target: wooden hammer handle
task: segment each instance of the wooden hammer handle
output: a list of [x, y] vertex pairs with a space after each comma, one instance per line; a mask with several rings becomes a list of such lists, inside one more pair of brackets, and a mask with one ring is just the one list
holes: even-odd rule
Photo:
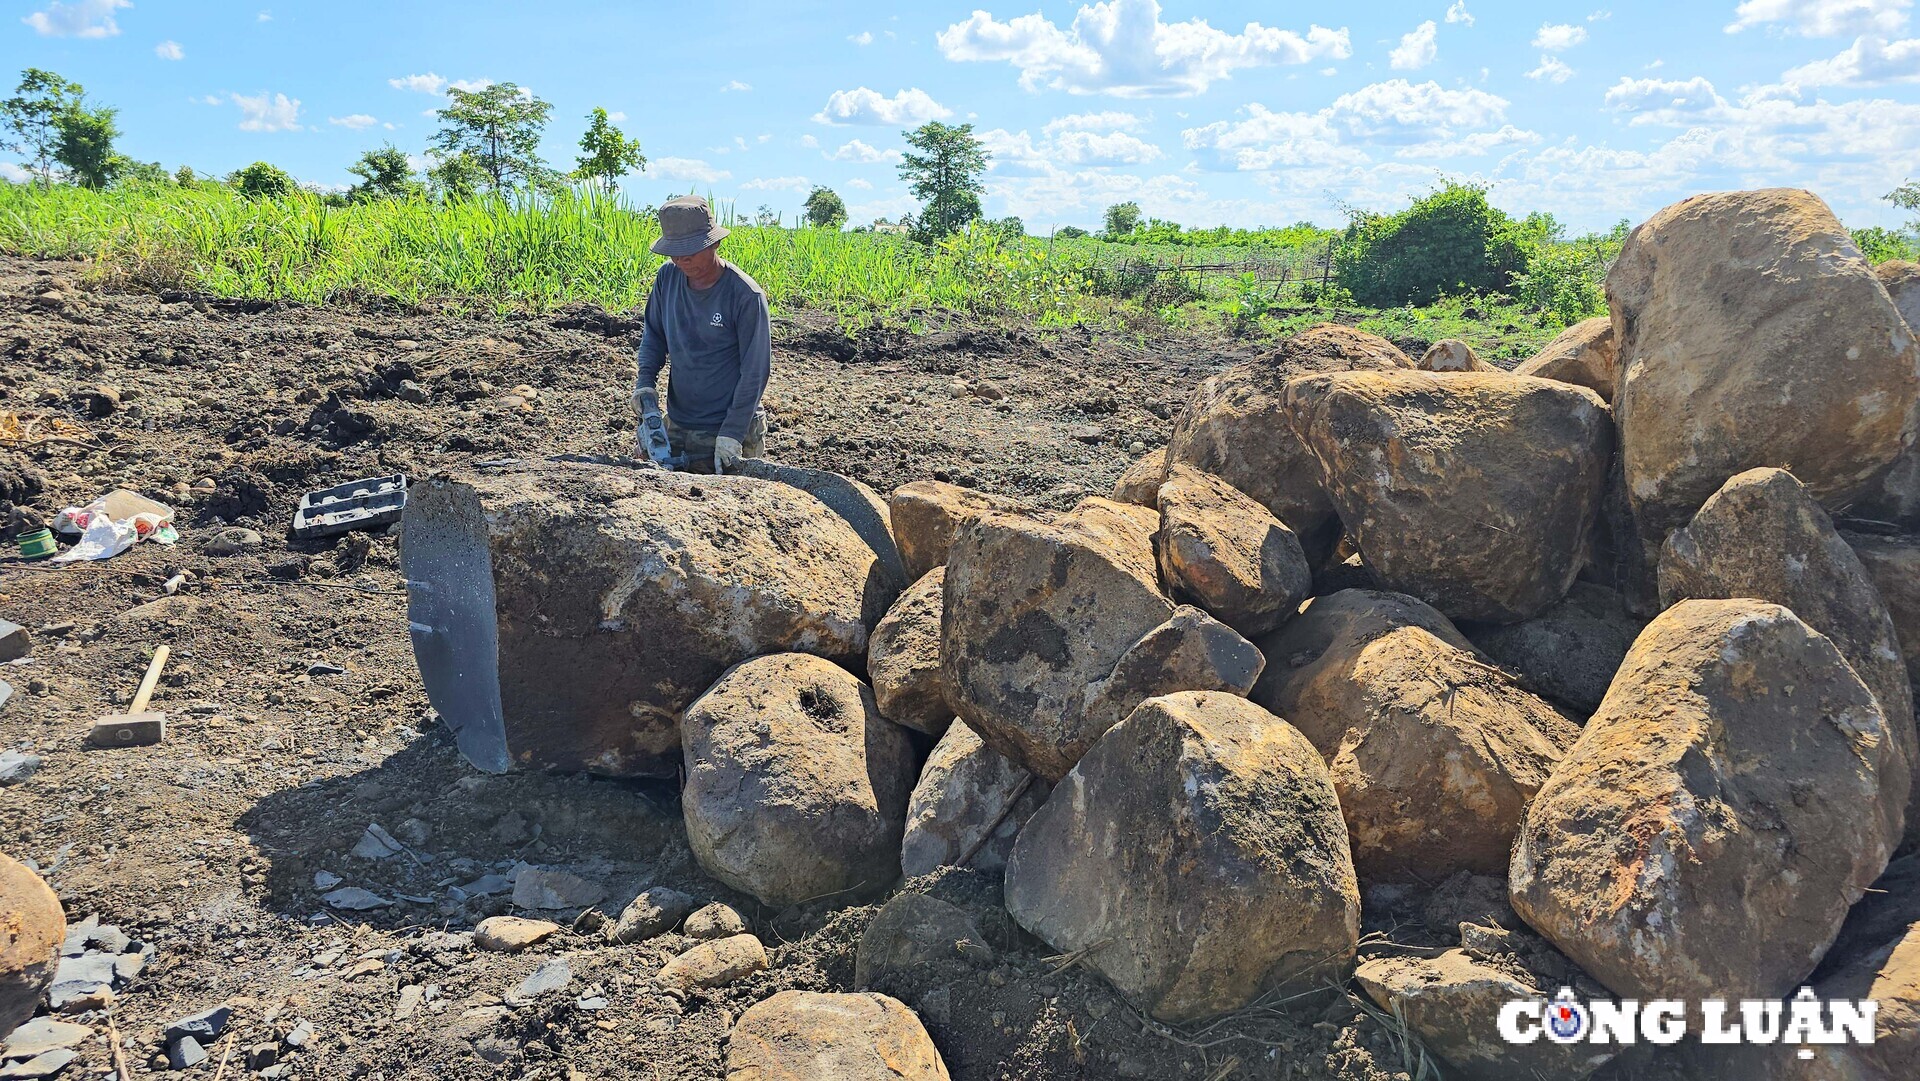
[[162, 670], [170, 654], [170, 646], [163, 644], [156, 648], [134, 699], [129, 709], [129, 713], [144, 712], [155, 689]]

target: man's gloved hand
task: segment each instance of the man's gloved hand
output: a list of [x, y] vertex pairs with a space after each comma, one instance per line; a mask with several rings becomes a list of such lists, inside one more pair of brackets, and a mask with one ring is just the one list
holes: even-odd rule
[[632, 403], [636, 416], [640, 415], [649, 407], [658, 409], [658, 400], [657, 389], [650, 387], [641, 387], [634, 390], [632, 398]]
[[728, 470], [734, 467], [741, 458], [744, 446], [741, 441], [730, 437], [720, 436], [715, 439], [714, 463], [717, 472]]

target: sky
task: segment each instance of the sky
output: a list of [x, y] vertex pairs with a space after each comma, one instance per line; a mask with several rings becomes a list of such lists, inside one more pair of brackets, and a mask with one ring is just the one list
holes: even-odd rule
[[638, 204], [697, 190], [747, 213], [766, 205], [792, 219], [814, 184], [836, 189], [857, 223], [916, 209], [897, 171], [903, 131], [931, 119], [972, 124], [992, 155], [983, 206], [990, 217], [1019, 216], [1032, 233], [1067, 224], [1096, 228], [1106, 205], [1132, 199], [1149, 215], [1197, 226], [1340, 225], [1348, 208], [1394, 211], [1449, 177], [1480, 181], [1509, 212], [1550, 211], [1577, 232], [1633, 221], [1693, 192], [1771, 186], [1804, 186], [1823, 196], [1849, 226], [1898, 225], [1907, 217], [1879, 197], [1920, 170], [1920, 31], [1911, 0], [1561, 0], [1380, 3], [1111, 0], [1088, 4], [993, 0], [905, 5], [747, 0], [716, 4], [396, 0], [294, 3], [271, 0], [10, 0], [0, 22], [0, 90], [24, 67], [48, 68], [84, 85], [92, 102], [118, 107], [124, 154], [216, 175], [265, 159], [315, 187], [345, 187], [359, 154], [387, 142], [424, 156], [448, 88], [512, 80], [555, 107], [541, 149], [551, 163], [571, 169], [590, 110], [604, 106], [651, 160], [621, 187]]

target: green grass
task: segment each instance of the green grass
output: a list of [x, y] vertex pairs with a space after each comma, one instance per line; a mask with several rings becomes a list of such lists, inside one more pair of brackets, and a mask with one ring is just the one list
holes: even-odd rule
[[[437, 299], [478, 311], [544, 310], [584, 302], [623, 312], [642, 304], [661, 259], [647, 250], [657, 235], [657, 221], [617, 200], [587, 193], [550, 200], [382, 201], [341, 207], [304, 192], [283, 200], [249, 200], [222, 186], [124, 185], [102, 192], [0, 183], [0, 250], [35, 256], [91, 260], [100, 276], [152, 288], [186, 288], [218, 296], [313, 303], [380, 297], [411, 304]], [[876, 321], [918, 327], [940, 313], [958, 313], [1043, 328], [1088, 324], [1138, 332], [1144, 325], [1223, 333], [1260, 341], [1335, 318], [1405, 341], [1460, 337], [1493, 356], [1525, 355], [1560, 329], [1554, 319], [1498, 299], [1446, 300], [1424, 308], [1369, 311], [1312, 302], [1326, 252], [1320, 234], [1270, 243], [1265, 234], [1224, 234], [1220, 245], [1000, 238], [980, 228], [928, 248], [896, 235], [736, 225], [721, 252], [764, 285], [776, 309], [828, 311], [849, 331]]]

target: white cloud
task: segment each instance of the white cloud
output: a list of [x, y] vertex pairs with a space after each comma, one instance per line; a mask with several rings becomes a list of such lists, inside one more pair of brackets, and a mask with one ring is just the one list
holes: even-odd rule
[[767, 191], [788, 191], [803, 194], [810, 190], [811, 184], [807, 177], [801, 176], [783, 176], [768, 178], [756, 178], [745, 182], [740, 186], [744, 190]]
[[868, 124], [892, 126], [911, 126], [951, 116], [953, 111], [940, 104], [925, 92], [917, 88], [900, 89], [891, 99], [862, 85], [851, 91], [836, 91], [831, 94], [824, 109], [812, 118], [817, 122], [831, 125]]
[[1817, 87], [1825, 86], [1874, 85], [1891, 82], [1920, 82], [1920, 39], [1890, 41], [1879, 37], [1861, 36], [1847, 49], [1832, 58], [1793, 68], [1781, 75], [1783, 82], [1800, 86]]
[[1538, 80], [1546, 80], [1558, 84], [1566, 82], [1575, 72], [1572, 68], [1554, 56], [1543, 54], [1538, 67], [1527, 72], [1525, 77]]
[[1048, 121], [1042, 130], [1048, 135], [1071, 131], [1136, 131], [1142, 124], [1141, 119], [1133, 113], [1117, 111], [1102, 111], [1091, 113], [1069, 114]]
[[627, 120], [627, 115], [622, 111], [616, 110], [609, 113], [608, 118], [610, 122], [619, 123]]
[[1081, 7], [1066, 30], [1037, 13], [1000, 21], [983, 9], [941, 31], [936, 39], [945, 58], [956, 61], [1006, 61], [1020, 70], [1020, 86], [1031, 91], [1044, 87], [1080, 94], [1104, 93], [1122, 97], [1183, 96], [1199, 93], [1238, 69], [1273, 64], [1301, 64], [1325, 58], [1344, 59], [1352, 54], [1348, 30], [1311, 26], [1305, 35], [1252, 22], [1236, 35], [1212, 27], [1203, 19], [1163, 23], [1158, 0], [1106, 0]]
[[1735, 20], [1724, 28], [1727, 33], [1736, 33], [1752, 27], [1784, 24], [1785, 32], [1814, 37], [1830, 37], [1874, 32], [1892, 34], [1904, 28], [1908, 21], [1912, 0], [1745, 0], [1736, 7]]
[[182, 46], [175, 41], [167, 40], [156, 45], [154, 49], [155, 55], [165, 60], [174, 61], [184, 60], [185, 55]]
[[1587, 16], [1586, 21], [1590, 23], [1610, 20], [1613, 14], [1610, 9], [1601, 9], [1593, 12]]
[[1543, 24], [1532, 40], [1534, 46], [1549, 52], [1559, 52], [1583, 43], [1588, 37], [1585, 27], [1572, 24]]
[[1507, 124], [1496, 130], [1469, 133], [1456, 138], [1408, 145], [1396, 151], [1396, 156], [1403, 159], [1427, 159], [1480, 156], [1507, 149], [1540, 144], [1544, 139], [1537, 133]]
[[257, 16], [257, 22], [264, 23], [272, 21], [273, 17], [269, 11], [262, 10]]
[[[458, 90], [470, 93], [482, 91], [494, 85], [495, 81], [489, 78], [468, 80], [453, 80], [446, 85], [449, 90]], [[525, 98], [532, 96], [529, 88], [522, 87], [519, 96]]]
[[817, 149], [819, 146], [819, 141], [815, 136], [809, 133], [801, 136], [799, 142], [800, 146], [807, 149]]
[[35, 175], [20, 165], [12, 162], [0, 161], [0, 178], [17, 183], [25, 182]]
[[1438, 56], [1436, 43], [1437, 27], [1434, 21], [1428, 20], [1401, 38], [1400, 44], [1390, 52], [1390, 66], [1396, 70], [1416, 70], [1432, 62]]
[[848, 36], [847, 40], [859, 46], [865, 46], [871, 44], [874, 39], [874, 35], [869, 31], [863, 31], [857, 34]]
[[881, 150], [858, 139], [853, 139], [829, 154], [822, 155], [831, 160], [870, 164], [888, 161], [897, 161], [902, 156], [898, 150]]
[[442, 93], [448, 84], [446, 79], [432, 72], [421, 74], [412, 74], [388, 80], [390, 86], [396, 89], [432, 94]]
[[1448, 7], [1445, 16], [1445, 21], [1450, 24], [1460, 23], [1471, 28], [1475, 23], [1475, 17], [1468, 12], [1465, 0], [1457, 0]]
[[375, 117], [364, 114], [354, 114], [344, 117], [328, 117], [328, 124], [343, 127], [357, 131], [370, 127], [379, 122]]
[[651, 160], [648, 165], [648, 173], [662, 179], [674, 181], [686, 181], [711, 184], [731, 177], [730, 171], [714, 168], [703, 160], [675, 157], [666, 157]]
[[119, 9], [132, 7], [130, 0], [51, 0], [46, 9], [26, 15], [21, 21], [43, 36], [93, 38], [111, 37], [121, 33], [113, 12]]
[[751, 91], [751, 85], [745, 82], [736, 79], [731, 80], [720, 88], [721, 92], [744, 92]]
[[226, 103], [225, 99], [215, 95], [205, 95], [197, 99], [190, 99], [199, 104], [210, 106], [220, 106]]
[[863, 178], [856, 177], [847, 181], [845, 186], [851, 189], [858, 190], [871, 190], [874, 186], [871, 182]]
[[1689, 124], [1724, 110], [1728, 105], [1707, 79], [1697, 76], [1687, 80], [1633, 79], [1624, 77], [1605, 93], [1605, 103], [1619, 112], [1634, 114], [1633, 123]]
[[1538, 137], [1504, 124], [1508, 100], [1475, 88], [1447, 89], [1432, 81], [1416, 84], [1398, 78], [1371, 85], [1338, 98], [1326, 108], [1313, 112], [1276, 112], [1256, 103], [1246, 107], [1242, 121], [1220, 121], [1183, 131], [1183, 146], [1198, 153], [1205, 167], [1245, 171], [1263, 171], [1296, 166], [1361, 166], [1370, 161], [1365, 146], [1422, 147], [1435, 154], [1443, 147], [1457, 147], [1456, 153], [1480, 154], [1499, 146], [1525, 143]]
[[1401, 78], [1373, 84], [1337, 98], [1327, 112], [1333, 121], [1350, 133], [1378, 141], [1407, 142], [1430, 132], [1444, 136], [1502, 121], [1509, 102], [1502, 97], [1476, 89], [1447, 89], [1432, 81], [1415, 84]]
[[263, 91], [259, 95], [250, 97], [235, 93], [230, 95], [231, 101], [241, 109], [243, 118], [239, 125], [240, 130], [258, 132], [302, 131], [298, 118], [301, 102], [297, 99], [290, 99], [284, 94], [269, 94]]
[[1166, 156], [1159, 147], [1128, 133], [1067, 130], [1050, 133], [1036, 141], [1028, 131], [1010, 132], [1003, 128], [982, 133], [981, 139], [990, 154], [992, 175], [1003, 177], [1052, 175], [1062, 165], [1097, 167], [1146, 164]]

